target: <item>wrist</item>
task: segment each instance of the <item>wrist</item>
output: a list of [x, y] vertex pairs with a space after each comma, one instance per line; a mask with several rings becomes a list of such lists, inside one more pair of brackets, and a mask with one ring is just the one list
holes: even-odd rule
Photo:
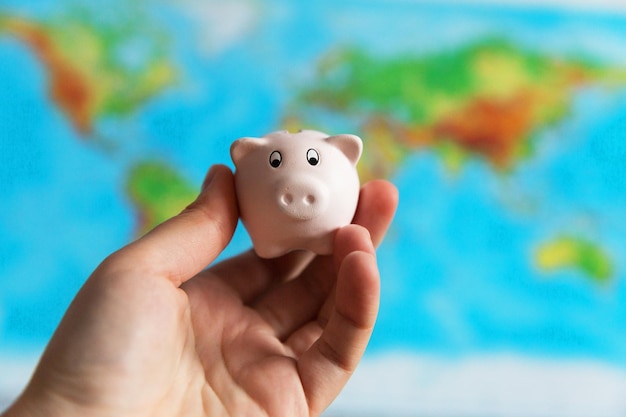
[[34, 411], [37, 407], [27, 399], [25, 398], [25, 394], [23, 394], [1, 414], [0, 413], [0, 417], [36, 417], [42, 413]]
[[0, 415], [0, 417], [70, 417], [77, 415], [75, 410], [68, 404], [61, 401], [54, 400], [53, 396], [47, 393], [38, 390], [31, 385], [26, 389], [11, 406]]

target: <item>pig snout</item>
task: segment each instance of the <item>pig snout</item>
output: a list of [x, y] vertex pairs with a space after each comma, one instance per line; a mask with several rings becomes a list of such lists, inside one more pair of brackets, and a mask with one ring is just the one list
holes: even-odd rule
[[288, 216], [296, 220], [310, 220], [317, 217], [325, 211], [329, 202], [329, 195], [328, 186], [316, 178], [312, 177], [292, 177], [277, 183], [276, 195], [278, 207]]

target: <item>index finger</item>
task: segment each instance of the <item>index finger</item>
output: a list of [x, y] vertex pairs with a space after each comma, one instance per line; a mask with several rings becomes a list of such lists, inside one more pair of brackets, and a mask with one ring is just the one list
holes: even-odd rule
[[363, 355], [373, 330], [379, 306], [380, 280], [373, 245], [369, 241], [369, 247], [361, 247], [366, 241], [361, 234], [355, 234], [359, 229], [345, 230], [351, 232], [353, 240], [346, 240], [346, 244], [351, 243], [352, 248], [346, 246], [347, 255], [336, 254], [340, 262], [332, 311], [319, 339], [302, 354], [298, 361], [300, 376], [312, 415], [318, 415], [334, 400], [352, 374]]
[[359, 198], [359, 203], [352, 223], [363, 226], [368, 229], [375, 247], [380, 245], [390, 224], [393, 219], [398, 203], [399, 196], [397, 188], [391, 183], [385, 180], [372, 180], [365, 184], [362, 188]]

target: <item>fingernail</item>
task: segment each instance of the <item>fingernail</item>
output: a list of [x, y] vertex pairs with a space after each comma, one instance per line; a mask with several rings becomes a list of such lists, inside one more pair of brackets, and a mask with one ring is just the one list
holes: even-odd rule
[[209, 187], [213, 180], [216, 175], [217, 170], [216, 166], [212, 166], [208, 172], [204, 180], [201, 188], [201, 192], [204, 192]]

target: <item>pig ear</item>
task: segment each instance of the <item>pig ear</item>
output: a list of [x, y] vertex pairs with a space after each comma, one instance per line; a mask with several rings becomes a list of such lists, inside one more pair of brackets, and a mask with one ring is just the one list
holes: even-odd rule
[[232, 143], [230, 150], [231, 158], [236, 166], [238, 165], [242, 158], [246, 155], [251, 151], [262, 146], [266, 142], [264, 139], [260, 138], [245, 137], [239, 139]]
[[339, 135], [331, 136], [325, 139], [329, 143], [341, 150], [351, 162], [354, 166], [358, 161], [362, 152], [362, 147], [363, 147], [361, 138], [355, 135], [347, 134], [341, 134]]

